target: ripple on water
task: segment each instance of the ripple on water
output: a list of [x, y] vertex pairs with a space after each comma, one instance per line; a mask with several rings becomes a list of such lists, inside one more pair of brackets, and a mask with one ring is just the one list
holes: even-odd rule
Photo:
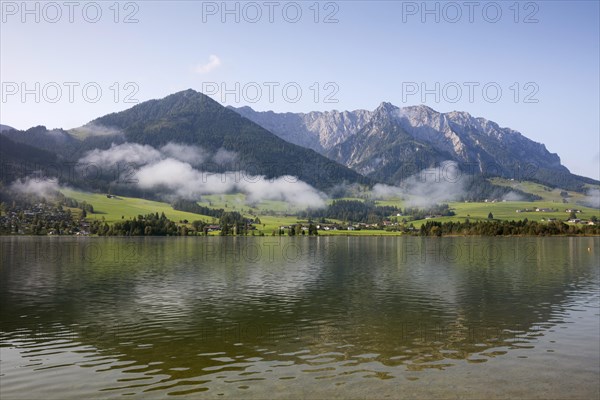
[[[105, 392], [108, 396], [191, 396], [205, 392], [211, 397], [270, 397], [280, 390], [302, 394], [304, 389], [339, 390], [342, 397], [370, 395], [375, 387], [385, 396], [396, 398], [397, 378], [417, 389], [436, 389], [428, 381], [452, 376], [456, 383], [469, 382], [476, 394], [490, 394], [467, 377], [483, 371], [494, 371], [493, 378], [518, 384], [522, 377], [551, 384], [549, 377], [566, 377], [579, 384], [572, 393], [594, 395], [592, 382], [597, 382], [598, 329], [591, 322], [598, 321], [598, 266], [580, 260], [575, 240], [564, 246], [538, 246], [545, 259], [565, 259], [568, 263], [515, 263], [513, 259], [487, 264], [467, 260], [451, 262], [440, 256], [430, 263], [417, 257], [410, 262], [402, 260], [402, 241], [364, 238], [350, 243], [345, 237], [335, 258], [294, 263], [248, 264], [241, 262], [210, 264], [199, 254], [196, 241], [139, 241], [139, 247], [162, 255], [153, 263], [139, 261], [114, 265], [109, 262], [93, 265], [14, 262], [1, 264], [0, 297], [3, 308], [0, 341], [3, 357], [3, 392], [19, 393], [26, 389], [49, 398], [65, 398], [64, 386], [72, 388], [73, 397], [86, 398]], [[495, 245], [511, 250], [514, 242], [499, 240]], [[317, 241], [296, 241], [297, 246], [309, 246]], [[559, 389], [538, 394], [564, 395]]]

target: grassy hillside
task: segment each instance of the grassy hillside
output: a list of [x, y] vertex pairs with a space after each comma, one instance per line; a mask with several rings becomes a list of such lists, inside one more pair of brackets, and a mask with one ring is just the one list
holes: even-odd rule
[[[468, 217], [470, 221], [487, 220], [490, 212], [496, 220], [521, 220], [526, 218], [533, 221], [551, 218], [564, 221], [570, 215], [564, 211], [568, 208], [575, 208], [582, 211], [577, 217], [588, 220], [594, 215], [600, 218], [600, 210], [582, 206], [576, 203], [585, 197], [579, 193], [569, 192], [568, 203], [562, 203], [561, 190], [549, 188], [536, 183], [494, 179], [494, 183], [518, 188], [526, 192], [540, 195], [545, 200], [532, 202], [517, 201], [495, 202], [452, 202], [448, 205], [457, 214], [450, 217], [444, 217], [411, 221], [417, 227], [429, 220], [444, 222], [451, 221], [465, 221]], [[86, 201], [94, 206], [95, 213], [87, 216], [91, 219], [104, 219], [109, 223], [152, 212], [164, 213], [168, 218], [177, 222], [183, 220], [203, 220], [209, 222], [218, 222], [209, 216], [174, 210], [168, 203], [125, 197], [108, 198], [103, 194], [95, 194], [72, 190], [63, 190], [64, 194], [79, 201]], [[213, 208], [221, 208], [227, 211], [237, 211], [247, 217], [259, 218], [261, 223], [256, 225], [257, 231], [269, 236], [280, 227], [298, 223], [307, 223], [306, 219], [295, 216], [297, 209], [282, 201], [263, 201], [253, 205], [246, 204], [245, 195], [241, 194], [203, 196], [199, 204]], [[365, 230], [361, 231], [319, 231], [323, 235], [393, 235], [397, 233], [375, 230]], [[406, 204], [400, 198], [382, 201], [375, 201], [377, 205], [405, 208]], [[558, 210], [550, 212], [535, 212], [538, 207]], [[515, 212], [524, 209], [530, 209], [530, 212]], [[403, 217], [397, 217], [397, 222], [402, 222]], [[329, 220], [333, 222], [344, 222], [333, 220]], [[389, 216], [393, 220], [396, 216]]]
[[243, 194], [226, 194], [222, 195], [207, 195], [203, 196], [198, 203], [203, 206], [220, 209], [221, 208], [227, 211], [237, 211], [243, 214], [266, 214], [270, 213], [283, 214], [293, 214], [298, 213], [299, 209], [283, 201], [264, 200], [256, 204], [246, 204], [246, 196]]
[[94, 206], [94, 214], [88, 214], [88, 219], [100, 219], [104, 218], [106, 222], [111, 223], [122, 220], [122, 216], [126, 219], [140, 215], [157, 212], [159, 213], [164, 212], [167, 218], [177, 222], [186, 219], [190, 222], [197, 220], [201, 220], [212, 221], [213, 217], [175, 210], [167, 203], [159, 202], [136, 198], [122, 197], [108, 198], [103, 194], [97, 194], [71, 190], [62, 190], [63, 194], [78, 201], [85, 201]]
[[[550, 201], [555, 201], [561, 203], [563, 198], [560, 194], [564, 190], [556, 188], [553, 188], [537, 183], [526, 181], [521, 182], [500, 178], [491, 178], [490, 182], [496, 185], [509, 187], [537, 195], [543, 198], [543, 200]], [[575, 203], [584, 199], [585, 195], [581, 193], [572, 191], [566, 191], [568, 194], [567, 200], [571, 203]], [[585, 187], [594, 188], [592, 184]]]
[[[84, 201], [93, 205], [95, 213], [88, 215], [88, 219], [104, 219], [108, 224], [112, 223], [136, 216], [156, 212], [160, 213], [164, 212], [168, 218], [177, 222], [187, 219], [190, 223], [195, 220], [203, 220], [209, 222], [216, 221], [213, 217], [175, 210], [167, 203], [135, 198], [117, 196], [113, 198], [107, 198], [105, 194], [98, 194], [79, 191], [70, 190], [62, 190], [63, 194], [78, 201]], [[208, 196], [198, 203], [215, 208], [223, 208], [228, 211], [237, 211], [242, 213], [246, 216], [250, 216], [251, 207], [244, 205], [244, 195], [238, 194], [220, 195]], [[280, 227], [297, 223], [301, 220], [294, 216], [271, 216], [258, 214], [262, 224], [257, 224], [257, 230], [269, 235]], [[266, 202], [261, 205], [261, 209], [285, 209], [286, 203], [282, 202]], [[77, 213], [81, 211], [77, 209], [72, 210]]]
[[[455, 221], [464, 221], [468, 218], [471, 221], [486, 220], [490, 211], [493, 215], [494, 219], [501, 220], [522, 220], [526, 218], [531, 221], [542, 221], [542, 218], [555, 218], [563, 221], [568, 218], [569, 214], [564, 209], [572, 207], [582, 211], [582, 213], [578, 214], [578, 218], [588, 220], [594, 215], [600, 219], [600, 210], [582, 206], [545, 201], [539, 201], [537, 202], [511, 202], [489, 203], [449, 203], [450, 207], [456, 214], [456, 216], [435, 218], [424, 220], [413, 221], [414, 226], [417, 227], [429, 220], [442, 222]], [[516, 209], [528, 209], [535, 210], [537, 207], [558, 209], [558, 212], [525, 212], [517, 213]]]

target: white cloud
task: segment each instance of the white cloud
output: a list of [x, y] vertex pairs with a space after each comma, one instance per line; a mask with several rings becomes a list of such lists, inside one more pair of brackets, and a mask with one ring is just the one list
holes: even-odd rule
[[234, 163], [237, 159], [237, 153], [221, 148], [214, 154], [213, 159], [213, 161], [218, 165], [223, 166], [227, 166]]
[[325, 206], [326, 195], [306, 183], [291, 176], [284, 176], [274, 179], [268, 179], [264, 176], [251, 176], [242, 171], [231, 171], [220, 173], [203, 171], [193, 168], [209, 159], [221, 166], [234, 163], [238, 157], [236, 153], [221, 148], [212, 155], [200, 147], [169, 142], [158, 150], [148, 145], [142, 145], [135, 143], [113, 144], [110, 149], [89, 151], [79, 162], [92, 163], [109, 166], [121, 162], [133, 163], [138, 187], [147, 190], [155, 190], [170, 199], [179, 197], [189, 199], [197, 199], [202, 195], [209, 194], [246, 193], [248, 203], [256, 203], [265, 200], [277, 200], [284, 201], [298, 207], [320, 208]]
[[222, 181], [219, 177], [214, 174], [208, 174], [194, 169], [190, 164], [171, 158], [167, 158], [156, 163], [149, 165], [143, 167], [137, 171], [136, 176], [138, 180], [138, 187], [145, 189], [167, 189], [168, 194], [191, 199], [196, 198], [203, 194], [223, 194], [233, 189], [233, 182]]
[[211, 55], [210, 54], [208, 63], [202, 64], [197, 65], [194, 69], [195, 72], [199, 74], [205, 74], [210, 72], [221, 65], [221, 61], [219, 57], [215, 55]]
[[439, 167], [425, 169], [418, 173], [410, 177], [403, 183], [403, 187], [408, 195], [406, 201], [406, 205], [424, 208], [432, 206], [439, 203], [459, 200], [466, 193], [465, 188], [466, 180], [462, 177], [457, 163], [453, 161], [444, 161]]
[[374, 185], [372, 192], [373, 198], [378, 199], [383, 199], [402, 198], [403, 194], [404, 194], [401, 188], [378, 183]]
[[145, 164], [159, 160], [162, 157], [159, 151], [148, 145], [142, 145], [135, 143], [125, 143], [118, 145], [112, 144], [110, 149], [104, 150], [95, 149], [87, 153], [79, 162], [85, 164], [89, 163], [104, 166], [112, 166], [123, 162], [138, 165]]
[[198, 146], [192, 145], [186, 145], [170, 142], [160, 148], [160, 150], [163, 154], [181, 161], [186, 162], [192, 165], [199, 165], [203, 163], [209, 156], [207, 152], [202, 148]]
[[586, 196], [580, 203], [585, 206], [593, 208], [600, 209], [600, 189], [595, 188], [591, 188], [587, 191]]
[[77, 134], [83, 137], [92, 136], [112, 136], [121, 135], [122, 131], [115, 128], [98, 125], [92, 123], [88, 123], [88, 124], [76, 129]]
[[465, 185], [466, 181], [462, 175], [457, 163], [453, 161], [444, 161], [438, 168], [427, 168], [409, 177], [403, 181], [400, 187], [381, 184], [374, 185], [372, 195], [374, 199], [383, 199], [404, 198], [406, 206], [424, 208], [432, 206], [440, 203], [458, 200], [466, 194]]
[[59, 186], [57, 182], [48, 180], [38, 180], [28, 177], [23, 180], [17, 180], [10, 185], [9, 190], [23, 194], [28, 194], [40, 196], [45, 197], [53, 197], [59, 189]]
[[265, 200], [270, 200], [283, 201], [294, 206], [301, 207], [321, 208], [325, 207], [326, 195], [317, 190], [310, 185], [291, 176], [284, 176], [273, 179], [267, 179], [263, 176], [259, 177], [253, 177], [242, 181], [237, 185], [239, 189], [247, 195], [247, 201], [251, 203], [259, 202]]
[[290, 176], [285, 176], [274, 179], [268, 179], [263, 176], [249, 176], [242, 172], [209, 173], [197, 170], [187, 163], [171, 158], [167, 158], [152, 164], [144, 166], [137, 171], [138, 186], [143, 189], [152, 189], [164, 192], [169, 196], [196, 199], [205, 194], [222, 194], [235, 192], [247, 194], [247, 203], [255, 203], [265, 200], [276, 200], [283, 201], [298, 207], [320, 208], [325, 206], [326, 196], [308, 184]]

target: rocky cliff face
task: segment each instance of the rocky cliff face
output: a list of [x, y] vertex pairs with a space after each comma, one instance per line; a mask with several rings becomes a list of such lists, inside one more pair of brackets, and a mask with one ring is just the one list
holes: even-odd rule
[[451, 154], [455, 160], [466, 162], [477, 162], [483, 158], [493, 161], [500, 165], [504, 165], [508, 162], [531, 163], [542, 167], [567, 171], [561, 164], [557, 154], [549, 152], [544, 145], [530, 140], [518, 132], [508, 128], [501, 128], [495, 122], [480, 118], [476, 118], [465, 112], [440, 113], [426, 106], [413, 106], [415, 107], [397, 108], [393, 112], [402, 128], [417, 140], [430, 143], [439, 149]]
[[570, 174], [567, 168], [562, 166], [558, 155], [549, 152], [543, 144], [532, 141], [520, 133], [509, 128], [503, 128], [494, 122], [459, 111], [441, 113], [423, 105], [400, 108], [385, 102], [373, 111], [362, 110], [280, 114], [272, 112], [257, 112], [246, 106], [234, 110], [288, 141], [311, 148], [363, 174], [390, 182], [396, 181], [399, 168], [406, 168], [407, 163], [417, 167], [427, 168], [446, 160], [458, 161], [468, 172], [479, 172], [487, 175], [535, 179], [536, 172], [541, 170], [543, 178], [537, 180], [543, 181], [554, 172], [562, 174]]
[[351, 136], [357, 133], [370, 120], [373, 113], [367, 110], [314, 112], [306, 113], [275, 113], [271, 111], [263, 112], [258, 112], [249, 107], [231, 108], [243, 116], [262, 126], [283, 139], [292, 143], [307, 147], [324, 154], [328, 150], [344, 141]]

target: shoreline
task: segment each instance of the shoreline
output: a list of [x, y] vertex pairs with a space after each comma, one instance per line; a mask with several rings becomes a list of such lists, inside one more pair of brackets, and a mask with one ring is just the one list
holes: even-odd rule
[[134, 235], [130, 236], [124, 235], [117, 236], [89, 235], [24, 235], [13, 234], [9, 235], [0, 235], [0, 238], [9, 237], [17, 237], [32, 238], [36, 237], [63, 238], [117, 238], [121, 239], [126, 238], [217, 238], [279, 238], [283, 237], [290, 238], [346, 237], [404, 237], [427, 238], [456, 238], [460, 237], [499, 238], [508, 238], [513, 237], [517, 238], [524, 237], [528, 238], [561, 237], [600, 237], [600, 234], [568, 234], [546, 235], [459, 235], [457, 234], [436, 236], [438, 235], [426, 235], [394, 234], [338, 234], [302, 235], [296, 235], [292, 236], [286, 235], [229, 235], [225, 236], [217, 235], [189, 235], [185, 236], [173, 235]]

